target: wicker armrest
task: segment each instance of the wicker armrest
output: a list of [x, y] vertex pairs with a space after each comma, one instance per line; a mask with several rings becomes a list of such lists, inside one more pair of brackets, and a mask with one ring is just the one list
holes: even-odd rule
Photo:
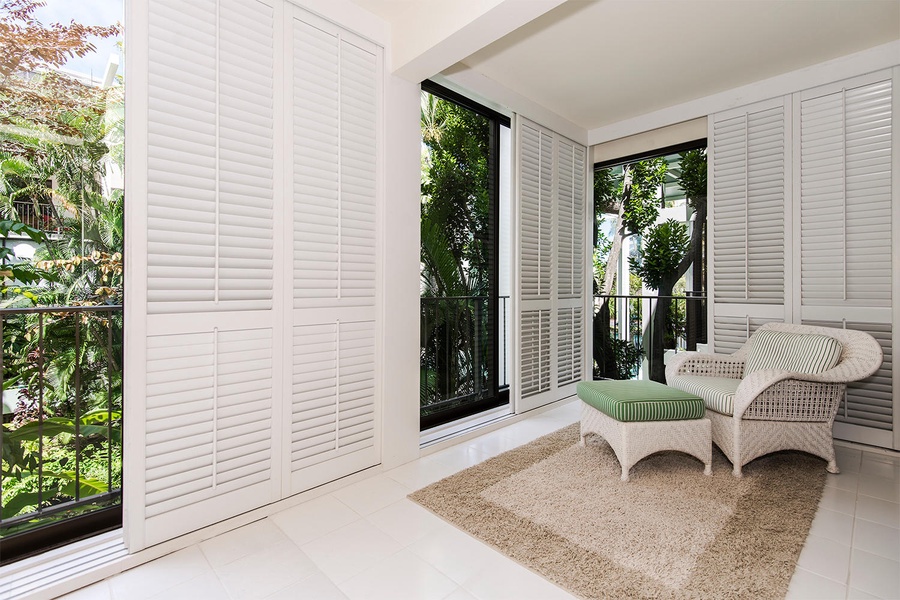
[[739, 419], [821, 422], [833, 419], [845, 387], [844, 382], [835, 382], [820, 376], [775, 369], [768, 369], [754, 372], [743, 379], [736, 391], [734, 401], [734, 418]]
[[685, 352], [673, 358], [667, 366], [666, 371], [667, 381], [676, 375], [691, 375], [740, 379], [743, 373], [745, 362], [743, 358], [737, 358], [732, 355], [710, 354], [691, 352]]

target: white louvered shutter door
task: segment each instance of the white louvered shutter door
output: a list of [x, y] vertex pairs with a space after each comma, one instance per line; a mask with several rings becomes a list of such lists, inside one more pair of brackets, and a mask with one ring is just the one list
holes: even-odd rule
[[553, 198], [554, 188], [553, 133], [520, 117], [517, 121], [519, 187], [518, 191], [519, 233], [519, 329], [519, 394], [518, 411], [528, 410], [551, 400], [554, 382], [552, 378], [553, 316], [552, 286], [553, 272]]
[[277, 42], [277, 6], [263, 0], [157, 0], [149, 8], [147, 216], [146, 391], [144, 438], [131, 443], [143, 448], [144, 479], [129, 475], [139, 501], [129, 501], [131, 550], [160, 542], [278, 499], [280, 484], [273, 465], [273, 435], [274, 384], [280, 364], [273, 349], [279, 345], [273, 309], [276, 183], [275, 46]]
[[784, 99], [780, 98], [715, 115], [710, 120], [710, 226], [712, 308], [710, 322], [713, 332], [713, 345], [716, 352], [729, 352], [735, 347], [729, 324], [786, 320], [785, 293], [786, 244], [790, 242], [784, 218], [789, 207], [789, 131]]
[[737, 317], [717, 316], [715, 320], [714, 341], [716, 352], [720, 354], [730, 354], [738, 350], [761, 325], [770, 322], [783, 322], [779, 320], [750, 317]]
[[378, 116], [380, 112], [381, 49], [301, 9], [293, 7], [289, 26], [290, 56], [288, 92], [293, 134], [292, 215], [289, 234], [293, 249], [292, 373], [290, 418], [284, 431], [289, 456], [287, 493], [296, 493], [377, 463], [380, 455], [377, 437], [376, 302]]
[[520, 379], [521, 411], [538, 406], [548, 400], [551, 392], [551, 349], [552, 298], [553, 170], [553, 134], [535, 124], [518, 119], [519, 192], [520, 300], [519, 304], [520, 348]]
[[882, 72], [803, 92], [794, 99], [799, 109], [799, 123], [795, 123], [795, 134], [800, 139], [800, 175], [796, 184], [799, 201], [800, 259], [800, 313], [803, 321], [859, 329], [871, 333], [881, 342], [886, 354], [885, 363], [876, 375], [852, 386], [836, 420], [835, 435], [845, 439], [889, 447], [896, 443], [893, 430], [896, 419], [891, 400], [893, 375], [891, 369], [893, 275], [897, 268], [892, 263], [892, 237], [898, 192], [891, 187], [897, 158], [893, 156], [893, 84], [891, 72]]
[[585, 247], [584, 240], [585, 214], [586, 148], [526, 119], [518, 118], [517, 123], [519, 282], [518, 322], [519, 326], [519, 383], [516, 404], [517, 412], [529, 410], [571, 394], [584, 369], [585, 293]]
[[580, 145], [558, 136], [557, 141], [557, 168], [558, 192], [557, 215], [557, 290], [557, 396], [562, 397], [573, 390], [573, 385], [583, 378], [585, 340], [584, 336], [585, 268], [585, 207], [586, 149]]

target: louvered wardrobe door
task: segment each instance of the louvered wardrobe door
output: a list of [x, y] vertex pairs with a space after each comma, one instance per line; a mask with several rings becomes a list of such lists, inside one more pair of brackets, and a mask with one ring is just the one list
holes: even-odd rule
[[378, 463], [379, 458], [376, 350], [377, 344], [376, 310], [377, 286], [378, 171], [381, 58], [380, 49], [297, 7], [290, 10], [289, 32], [290, 48], [288, 97], [292, 126], [292, 217], [288, 234], [292, 242], [293, 335], [290, 347], [293, 363], [289, 430], [284, 433], [289, 460], [286, 493], [296, 493]]
[[892, 81], [889, 74], [845, 83], [840, 88], [806, 92], [800, 103], [801, 176], [800, 183], [801, 271], [801, 297], [803, 306], [845, 306], [890, 307], [892, 286]]
[[865, 330], [877, 338], [885, 352], [885, 362], [875, 376], [850, 386], [834, 427], [836, 437], [886, 447], [897, 447], [900, 437], [895, 434], [898, 420], [892, 399], [897, 377], [892, 371], [891, 352], [896, 339], [892, 332], [895, 317], [892, 304], [897, 266], [891, 262], [896, 242], [893, 235], [900, 200], [893, 184], [897, 162], [893, 130], [894, 82], [891, 72], [882, 72], [803, 92], [794, 99], [800, 118], [794, 129], [800, 141], [800, 176], [795, 186], [799, 199], [800, 261], [800, 312], [803, 322]]
[[146, 303], [129, 314], [130, 323], [138, 314], [146, 334], [143, 364], [137, 365], [146, 388], [144, 412], [135, 411], [125, 471], [126, 532], [132, 552], [276, 500], [280, 491], [272, 432], [280, 359], [273, 349], [280, 344], [273, 311], [276, 181], [275, 49], [278, 41], [279, 6], [267, 0], [155, 0], [148, 7], [147, 128], [147, 222], [129, 225], [146, 228]]
[[778, 99], [715, 115], [710, 120], [710, 177], [712, 193], [709, 203], [710, 209], [711, 283], [713, 344], [716, 352], [732, 351], [733, 344], [724, 341], [733, 337], [728, 333], [730, 323], [748, 323], [753, 320], [784, 321], [786, 317], [785, 267], [788, 257], [790, 237], [785, 225], [787, 212], [790, 208], [789, 130], [784, 99]]
[[147, 313], [155, 314], [235, 310], [267, 310], [272, 308], [273, 281], [274, 175], [274, 91], [273, 7], [265, 2], [250, 0], [204, 0], [188, 3], [171, 0], [161, 0], [152, 4], [150, 15], [147, 264]]

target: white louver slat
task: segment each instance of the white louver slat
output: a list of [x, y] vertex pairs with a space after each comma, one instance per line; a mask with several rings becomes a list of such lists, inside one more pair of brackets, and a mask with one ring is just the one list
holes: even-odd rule
[[267, 3], [235, 0], [201, 0], [190, 4], [163, 0], [150, 11], [148, 176], [148, 276], [147, 281], [148, 313], [184, 313], [223, 310], [263, 310], [271, 308], [273, 288], [274, 160], [274, 10]]
[[876, 373], [863, 381], [851, 383], [847, 387], [847, 392], [836, 417], [836, 422], [868, 427], [885, 431], [891, 431], [893, 422], [893, 396], [892, 391], [893, 361], [892, 352], [893, 348], [892, 327], [888, 324], [878, 323], [820, 321], [804, 321], [804, 324], [827, 327], [852, 329], [866, 332], [873, 336], [880, 344], [884, 353], [883, 363]]
[[[150, 336], [147, 340], [146, 481], [146, 515], [155, 532], [155, 518], [165, 521], [178, 518], [178, 509], [196, 508], [198, 503], [259, 485], [266, 491], [271, 474], [272, 380], [272, 331], [267, 329]], [[216, 512], [189, 526], [194, 530], [222, 518]], [[269, 492], [257, 490], [265, 496]]]
[[560, 298], [577, 298], [583, 296], [584, 276], [584, 197], [585, 153], [582, 147], [560, 139], [559, 146], [558, 174], [559, 188], [557, 209], [558, 217], [557, 285], [556, 289]]
[[538, 310], [536, 311], [523, 311], [521, 318], [521, 354], [520, 363], [521, 395], [525, 398], [550, 390], [550, 310]]
[[804, 306], [827, 305], [889, 307], [891, 303], [892, 163], [892, 83], [889, 79], [803, 99], [800, 104], [801, 174], [801, 297]]
[[[291, 472], [301, 480], [297, 485], [305, 488], [322, 483], [328, 479], [318, 480], [316, 472], [310, 475], [310, 467], [332, 461], [336, 458], [361, 451], [370, 452], [375, 445], [375, 322], [352, 322], [294, 327], [294, 354], [290, 440]], [[365, 467], [373, 459], [364, 453], [362, 460]]]
[[294, 209], [294, 304], [295, 308], [333, 306], [373, 306], [375, 297], [377, 109], [377, 59], [375, 53], [342, 39], [340, 31], [323, 30], [320, 23], [307, 23], [304, 16], [293, 21]]
[[332, 301], [339, 296], [340, 202], [340, 174], [339, 147], [340, 125], [339, 100], [339, 38], [295, 18], [293, 22], [293, 157], [294, 214], [293, 219], [294, 243], [294, 288], [295, 306], [318, 299]]
[[523, 124], [521, 128], [520, 200], [521, 236], [521, 296], [526, 299], [549, 299], [551, 288], [551, 273], [552, 191], [552, 138], [545, 132], [535, 127]]
[[557, 380], [559, 386], [575, 383], [582, 379], [582, 359], [584, 342], [583, 335], [583, 308], [560, 308], [558, 318], [558, 349]]
[[784, 285], [785, 141], [785, 119], [783, 103], [775, 107], [749, 111], [713, 122], [713, 222], [714, 302], [777, 304], [784, 302]]
[[740, 317], [734, 316], [726, 316], [716, 315], [714, 319], [714, 342], [715, 352], [719, 354], [730, 354], [738, 350], [761, 325], [770, 322], [782, 322], [781, 320], [744, 316]]

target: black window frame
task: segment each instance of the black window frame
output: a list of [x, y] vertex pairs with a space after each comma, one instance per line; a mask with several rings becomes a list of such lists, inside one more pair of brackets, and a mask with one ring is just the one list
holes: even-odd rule
[[420, 417], [420, 430], [423, 431], [510, 403], [509, 386], [500, 387], [498, 380], [500, 366], [499, 321], [499, 253], [500, 195], [500, 127], [511, 129], [511, 118], [466, 96], [430, 80], [426, 80], [421, 83], [421, 90], [441, 99], [458, 105], [488, 119], [490, 123], [490, 135], [488, 163], [490, 206], [489, 224], [491, 235], [491, 242], [489, 246], [489, 280], [488, 321], [489, 343], [490, 361], [488, 371], [488, 385], [490, 396], [466, 402], [452, 408]]

